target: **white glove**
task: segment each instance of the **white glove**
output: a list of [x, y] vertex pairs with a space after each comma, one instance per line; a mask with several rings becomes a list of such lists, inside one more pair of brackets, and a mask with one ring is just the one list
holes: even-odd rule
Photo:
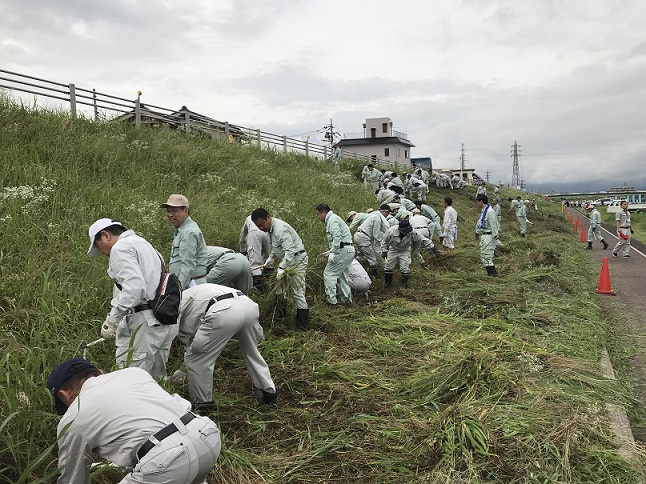
[[110, 340], [116, 340], [116, 331], [118, 326], [120, 322], [123, 318], [123, 316], [113, 315], [107, 315], [106, 319], [101, 328], [101, 335], [103, 339]]
[[284, 275], [285, 271], [284, 269], [280, 268], [279, 268], [276, 275], [276, 278], [279, 279]]
[[263, 267], [266, 267], [272, 264], [274, 260], [271, 256], [264, 262]]
[[330, 252], [328, 255], [328, 263], [333, 263], [334, 259], [334, 253]]

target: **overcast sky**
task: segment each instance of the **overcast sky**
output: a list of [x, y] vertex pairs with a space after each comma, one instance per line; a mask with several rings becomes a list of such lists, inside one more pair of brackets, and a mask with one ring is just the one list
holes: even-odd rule
[[311, 141], [323, 144], [321, 135], [314, 133], [332, 120], [338, 133], [352, 135], [360, 133], [366, 117], [391, 117], [395, 129], [406, 133], [414, 145], [412, 157], [432, 156], [434, 167], [458, 168], [462, 142], [465, 148], [466, 165], [494, 182], [511, 183], [512, 172], [511, 146], [516, 139], [521, 147], [520, 170], [528, 187], [589, 181], [592, 188], [627, 184], [646, 188], [646, 4], [643, 0], [440, 0], [343, 0], [318, 2], [311, 0], [147, 0], [3, 0], [0, 18], [0, 68], [133, 99], [141, 89], [143, 102], [171, 108], [183, 106], [217, 119], [281, 135], [311, 135]]

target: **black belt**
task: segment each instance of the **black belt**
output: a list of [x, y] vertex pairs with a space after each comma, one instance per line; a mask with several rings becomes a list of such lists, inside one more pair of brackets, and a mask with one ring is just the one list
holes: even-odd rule
[[299, 251], [294, 254], [295, 256], [306, 253], [306, 250], [303, 250]]
[[343, 248], [347, 246], [353, 246], [353, 243], [341, 242], [340, 244], [340, 248]]
[[134, 314], [135, 313], [150, 309], [151, 309], [149, 305], [150, 304], [142, 304], [137, 306], [136, 305], [133, 309]]
[[486, 235], [492, 235], [492, 232], [490, 231], [486, 232], [482, 232], [481, 234]]
[[[159, 442], [178, 431], [178, 429], [175, 424], [171, 423], [156, 433], [142, 444], [136, 454], [138, 459], [140, 460]], [[196, 418], [196, 415], [189, 411], [179, 419], [185, 426], [191, 421]], [[154, 438], [157, 442], [150, 440]]]
[[631, 227], [629, 226], [620, 226], [620, 228], [624, 229], [628, 229]]
[[215, 258], [214, 263], [214, 264], [223, 256], [227, 254], [235, 254], [235, 251], [233, 250], [226, 250]]
[[359, 232], [369, 237], [369, 233], [368, 235], [365, 231], [359, 229], [358, 232]]
[[212, 298], [209, 302], [206, 308], [205, 313], [209, 310], [211, 306], [217, 302], [231, 298], [234, 298], [236, 295], [240, 297], [244, 295], [244, 293], [240, 291], [236, 291], [235, 293], [226, 293], [216, 297]]

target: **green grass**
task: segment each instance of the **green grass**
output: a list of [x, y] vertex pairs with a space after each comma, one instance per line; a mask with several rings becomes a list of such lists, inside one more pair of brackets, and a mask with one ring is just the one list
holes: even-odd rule
[[[9, 431], [0, 432], [0, 482], [54, 482], [56, 423], [44, 382], [52, 368], [64, 358], [81, 355], [85, 344], [98, 338], [100, 323], [109, 309], [111, 285], [106, 273], [106, 258], [87, 258], [87, 228], [97, 217], [114, 217], [146, 238], [167, 257], [173, 232], [158, 206], [171, 193], [184, 193], [208, 243], [236, 248], [240, 226], [254, 207], [262, 206], [297, 229], [310, 255], [307, 297], [311, 304], [312, 331], [301, 335], [288, 330], [290, 322], [272, 319], [274, 292], [258, 298], [267, 339], [260, 344], [280, 391], [279, 408], [258, 407], [238, 348], [232, 344], [217, 362], [215, 373], [215, 418], [223, 433], [223, 450], [210, 482], [542, 482], [638, 482], [638, 469], [618, 456], [608, 426], [604, 402], [636, 406], [630, 386], [602, 379], [596, 361], [617, 318], [602, 307], [594, 294], [596, 280], [558, 203], [540, 202], [527, 238], [519, 238], [507, 201], [503, 202], [503, 252], [495, 259], [501, 278], [486, 279], [472, 231], [478, 217], [471, 186], [459, 192], [431, 188], [430, 203], [439, 211], [443, 197], [450, 195], [462, 220], [456, 250], [422, 269], [413, 263], [409, 289], [383, 290], [383, 280], [373, 283], [374, 303], [357, 300], [353, 307], [330, 312], [323, 304], [321, 252], [326, 249], [324, 225], [316, 219], [314, 207], [324, 201], [340, 214], [378, 205], [371, 193], [358, 182], [361, 165], [345, 159], [337, 173], [325, 161], [200, 138], [177, 131], [145, 129], [74, 119], [55, 113], [25, 109], [6, 100], [0, 103], [0, 172], [2, 180], [0, 266], [0, 338], [3, 350], [0, 368], [0, 425]], [[92, 359], [105, 370], [113, 369], [114, 350], [109, 344], [92, 347]], [[118, 482], [120, 471], [104, 470], [92, 482]], [[168, 370], [180, 367], [182, 352], [174, 347]], [[516, 191], [502, 188], [503, 198], [516, 197]]]

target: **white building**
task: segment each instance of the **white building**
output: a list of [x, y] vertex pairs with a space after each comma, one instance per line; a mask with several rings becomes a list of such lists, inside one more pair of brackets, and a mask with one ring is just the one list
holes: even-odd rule
[[393, 123], [391, 119], [387, 117], [380, 118], [367, 118], [363, 126], [364, 130], [364, 134], [363, 138], [345, 138], [338, 142], [338, 146], [342, 150], [370, 157], [375, 164], [386, 165], [405, 168], [411, 167], [411, 154], [410, 149], [415, 145], [408, 140], [407, 134], [393, 130]]

